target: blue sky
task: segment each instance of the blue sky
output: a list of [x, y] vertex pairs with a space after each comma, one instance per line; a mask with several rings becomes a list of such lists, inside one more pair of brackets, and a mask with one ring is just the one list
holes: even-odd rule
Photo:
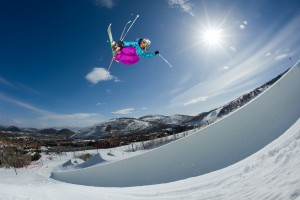
[[[88, 126], [117, 117], [139, 117], [150, 114], [172, 115], [177, 114], [195, 115], [218, 107], [266, 82], [291, 66], [300, 58], [300, 9], [298, 1], [294, 0], [279, 1], [267, 0], [242, 1], [234, 0], [223, 1], [161, 0], [75, 0], [46, 0], [42, 1], [34, 0], [22, 1], [1, 1], [0, 17], [0, 124], [24, 127], [53, 127]], [[173, 65], [172, 69], [158, 56], [151, 58], [141, 58], [137, 64], [128, 67], [114, 62], [107, 79], [106, 72], [111, 59], [111, 52], [108, 42], [107, 27], [111, 22], [113, 35], [116, 40], [122, 32], [124, 26], [129, 20], [133, 20], [138, 14], [139, 17], [126, 36], [125, 40], [130, 41], [140, 37], [145, 37], [151, 40], [150, 52], [157, 50]]]

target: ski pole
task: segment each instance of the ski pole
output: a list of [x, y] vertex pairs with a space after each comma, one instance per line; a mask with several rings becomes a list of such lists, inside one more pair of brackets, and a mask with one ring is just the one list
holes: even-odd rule
[[161, 54], [158, 54], [171, 68], [172, 66]]
[[109, 65], [107, 72], [106, 79], [108, 79], [110, 74], [110, 69], [114, 60], [114, 55]]
[[120, 40], [122, 40], [123, 35], [128, 24], [132, 22], [130, 21], [128, 21], [124, 28], [122, 33], [120, 37]]
[[125, 37], [131, 28], [132, 26], [135, 22], [139, 16], [138, 14], [130, 26], [127, 30], [124, 36], [123, 37], [122, 39], [121, 37], [121, 41], [123, 41]]

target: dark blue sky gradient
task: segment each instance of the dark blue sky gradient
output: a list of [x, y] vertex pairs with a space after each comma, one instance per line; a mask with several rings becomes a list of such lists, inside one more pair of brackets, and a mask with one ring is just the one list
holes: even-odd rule
[[[297, 0], [277, 1], [266, 0], [248, 1], [221, 1], [214, 0], [210, 1], [134, 0], [75, 0], [48, 0], [8, 1], [1, 1], [0, 15], [0, 125], [13, 125], [25, 127], [78, 126], [87, 126], [116, 117], [138, 117], [149, 114], [161, 114], [165, 115], [182, 114], [194, 115], [215, 108], [264, 83], [293, 65], [299, 58], [300, 5]], [[118, 40], [125, 24], [136, 17], [140, 16], [124, 40], [130, 41], [140, 37], [148, 37], [152, 42], [149, 52], [157, 50], [173, 65], [172, 69], [158, 56], [151, 59], [141, 58], [137, 64], [130, 66], [114, 63], [110, 72], [114, 78], [110, 80], [100, 81], [95, 85], [85, 77], [96, 68], [107, 69], [112, 56], [108, 42], [107, 27], [111, 22], [114, 39]], [[219, 45], [209, 46], [203, 39], [203, 35], [210, 27], [222, 31]], [[105, 2], [113, 3], [112, 7], [103, 6]]]

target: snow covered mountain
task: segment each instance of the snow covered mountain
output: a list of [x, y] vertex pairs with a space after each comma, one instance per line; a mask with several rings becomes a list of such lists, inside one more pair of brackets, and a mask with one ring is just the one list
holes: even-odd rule
[[223, 106], [212, 110], [207, 112], [203, 112], [196, 116], [180, 115], [167, 116], [161, 115], [149, 115], [138, 118], [121, 118], [113, 119], [107, 122], [102, 122], [78, 131], [73, 137], [86, 139], [88, 138], [92, 139], [97, 138], [103, 138], [112, 134], [124, 135], [129, 134], [141, 134], [163, 132], [168, 129], [169, 132], [176, 133], [195, 127], [199, 127], [207, 125], [219, 119], [244, 105], [256, 97], [277, 81], [286, 71], [263, 85], [257, 88], [250, 92], [243, 95]]
[[135, 118], [121, 118], [113, 119], [107, 122], [103, 122], [87, 128], [81, 130], [75, 135], [72, 137], [79, 138], [103, 138], [112, 134], [124, 135], [129, 134], [142, 134], [149, 133], [160, 132], [164, 129], [172, 128], [175, 129], [183, 124], [194, 117], [182, 115], [167, 116], [159, 115], [148, 115], [137, 119]]
[[166, 124], [175, 124], [179, 125], [192, 119], [193, 118], [192, 116], [184, 115], [177, 115], [179, 114], [171, 116], [155, 115], [149, 115], [139, 118], [139, 120], [141, 120], [151, 122]]

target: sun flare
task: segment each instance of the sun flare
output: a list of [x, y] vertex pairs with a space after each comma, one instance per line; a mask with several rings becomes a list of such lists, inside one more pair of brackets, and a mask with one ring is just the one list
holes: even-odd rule
[[220, 44], [221, 43], [222, 35], [222, 29], [207, 29], [203, 34], [203, 41], [210, 46], [215, 46]]

